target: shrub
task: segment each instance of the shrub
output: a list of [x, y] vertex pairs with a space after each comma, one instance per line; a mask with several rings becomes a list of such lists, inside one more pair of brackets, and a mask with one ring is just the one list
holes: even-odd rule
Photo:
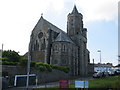
[[[35, 64], [35, 68], [37, 68], [41, 70], [41, 71], [45, 71], [46, 70], [50, 72], [52, 71], [52, 68], [49, 64], [40, 62], [34, 62]], [[44, 68], [43, 69], [43, 67], [44, 67]]]
[[3, 51], [3, 55], [2, 55], [4, 59], [5, 57], [5, 61], [14, 62], [19, 62], [20, 58], [20, 54], [19, 56], [18, 52], [16, 52], [13, 50], [14, 51], [10, 50], [6, 50], [8, 51]]
[[48, 64], [47, 66], [46, 64], [46, 69], [50, 72], [52, 72], [52, 67]]
[[2, 61], [2, 65], [17, 65], [18, 63], [19, 62], [14, 62]]
[[27, 64], [28, 60], [25, 58], [24, 58], [19, 61], [19, 65], [23, 66], [27, 66]]
[[31, 67], [35, 67], [36, 63], [35, 61], [32, 61], [30, 64]]
[[67, 66], [53, 66], [52, 65], [53, 69], [61, 70], [59, 71], [64, 71], [66, 73], [70, 72], [69, 71], [69, 67]]
[[46, 70], [45, 66], [41, 66], [41, 65], [37, 67], [41, 72], [44, 72]]

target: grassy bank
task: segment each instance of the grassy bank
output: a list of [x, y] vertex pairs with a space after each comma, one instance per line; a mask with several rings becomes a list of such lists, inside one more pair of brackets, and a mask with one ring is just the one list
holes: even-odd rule
[[[109, 76], [111, 77], [99, 78], [94, 80], [90, 80], [89, 83], [89, 88], [116, 88], [120, 88], [120, 76]], [[69, 88], [75, 88], [75, 84], [73, 83], [69, 85]], [[48, 89], [55, 90], [57, 90], [55, 89], [60, 87], [58, 86], [54, 86], [56, 87], [52, 87]], [[40, 88], [38, 89], [34, 89], [37, 90], [41, 90]], [[41, 89], [43, 90], [45, 89]], [[117, 90], [118, 90], [119, 89], [117, 89]]]
[[[99, 78], [94, 80], [90, 80], [89, 83], [89, 88], [120, 88], [120, 76], [109, 76], [111, 77]], [[75, 88], [75, 84], [73, 84], [75, 83], [71, 84], [70, 83], [69, 88]], [[55, 86], [57, 87], [51, 87], [54, 88], [59, 88], [59, 86]]]
[[92, 88], [120, 88], [120, 76], [110, 76], [112, 77], [98, 78], [100, 79], [90, 80], [89, 83], [89, 87]]

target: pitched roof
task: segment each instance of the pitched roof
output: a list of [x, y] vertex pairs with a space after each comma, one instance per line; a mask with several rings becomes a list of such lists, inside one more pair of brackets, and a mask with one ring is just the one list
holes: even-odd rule
[[58, 33], [60, 34], [56, 37], [55, 42], [59, 42], [57, 41], [62, 42], [60, 41], [67, 42], [74, 43], [69, 37], [68, 35], [67, 37], [67, 34], [63, 32], [60, 32], [62, 33]]
[[65, 32], [54, 25], [46, 20], [41, 16], [41, 17], [35, 27], [34, 30], [39, 30], [43, 28], [45, 24], [46, 26], [44, 27], [47, 27], [47, 28], [52, 30], [58, 33], [59, 33], [55, 40], [56, 41], [62, 41], [67, 42], [74, 43], [66, 33], [67, 32]]
[[46, 20], [41, 16], [41, 17], [37, 23], [34, 29], [34, 30], [38, 30], [43, 28], [44, 26], [45, 24], [47, 28], [52, 30], [58, 33], [63, 32], [65, 31], [63, 31], [51, 23]]

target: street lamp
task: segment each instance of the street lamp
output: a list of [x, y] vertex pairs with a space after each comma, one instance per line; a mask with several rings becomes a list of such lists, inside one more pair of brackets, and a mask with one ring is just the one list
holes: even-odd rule
[[[96, 51], [100, 53], [100, 66], [101, 66], [101, 50]], [[101, 67], [100, 67], [100, 71], [101, 71]]]
[[31, 57], [30, 54], [30, 45], [29, 43], [28, 50], [28, 56], [27, 69], [27, 75], [26, 86], [28, 89], [29, 84], [29, 80], [30, 68]]
[[118, 66], [120, 63], [120, 55], [118, 55]]

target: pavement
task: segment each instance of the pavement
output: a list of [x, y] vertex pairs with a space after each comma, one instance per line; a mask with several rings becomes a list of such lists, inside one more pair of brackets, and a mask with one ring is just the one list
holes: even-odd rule
[[[39, 85], [34, 85], [27, 87], [15, 87], [7, 89], [4, 90], [32, 90], [36, 88], [48, 88], [52, 87], [59, 86], [59, 81], [55, 82], [52, 82]], [[85, 81], [94, 80], [94, 78], [90, 77], [82, 77], [80, 78], [69, 80], [69, 85], [71, 83], [75, 83], [76, 80]]]

